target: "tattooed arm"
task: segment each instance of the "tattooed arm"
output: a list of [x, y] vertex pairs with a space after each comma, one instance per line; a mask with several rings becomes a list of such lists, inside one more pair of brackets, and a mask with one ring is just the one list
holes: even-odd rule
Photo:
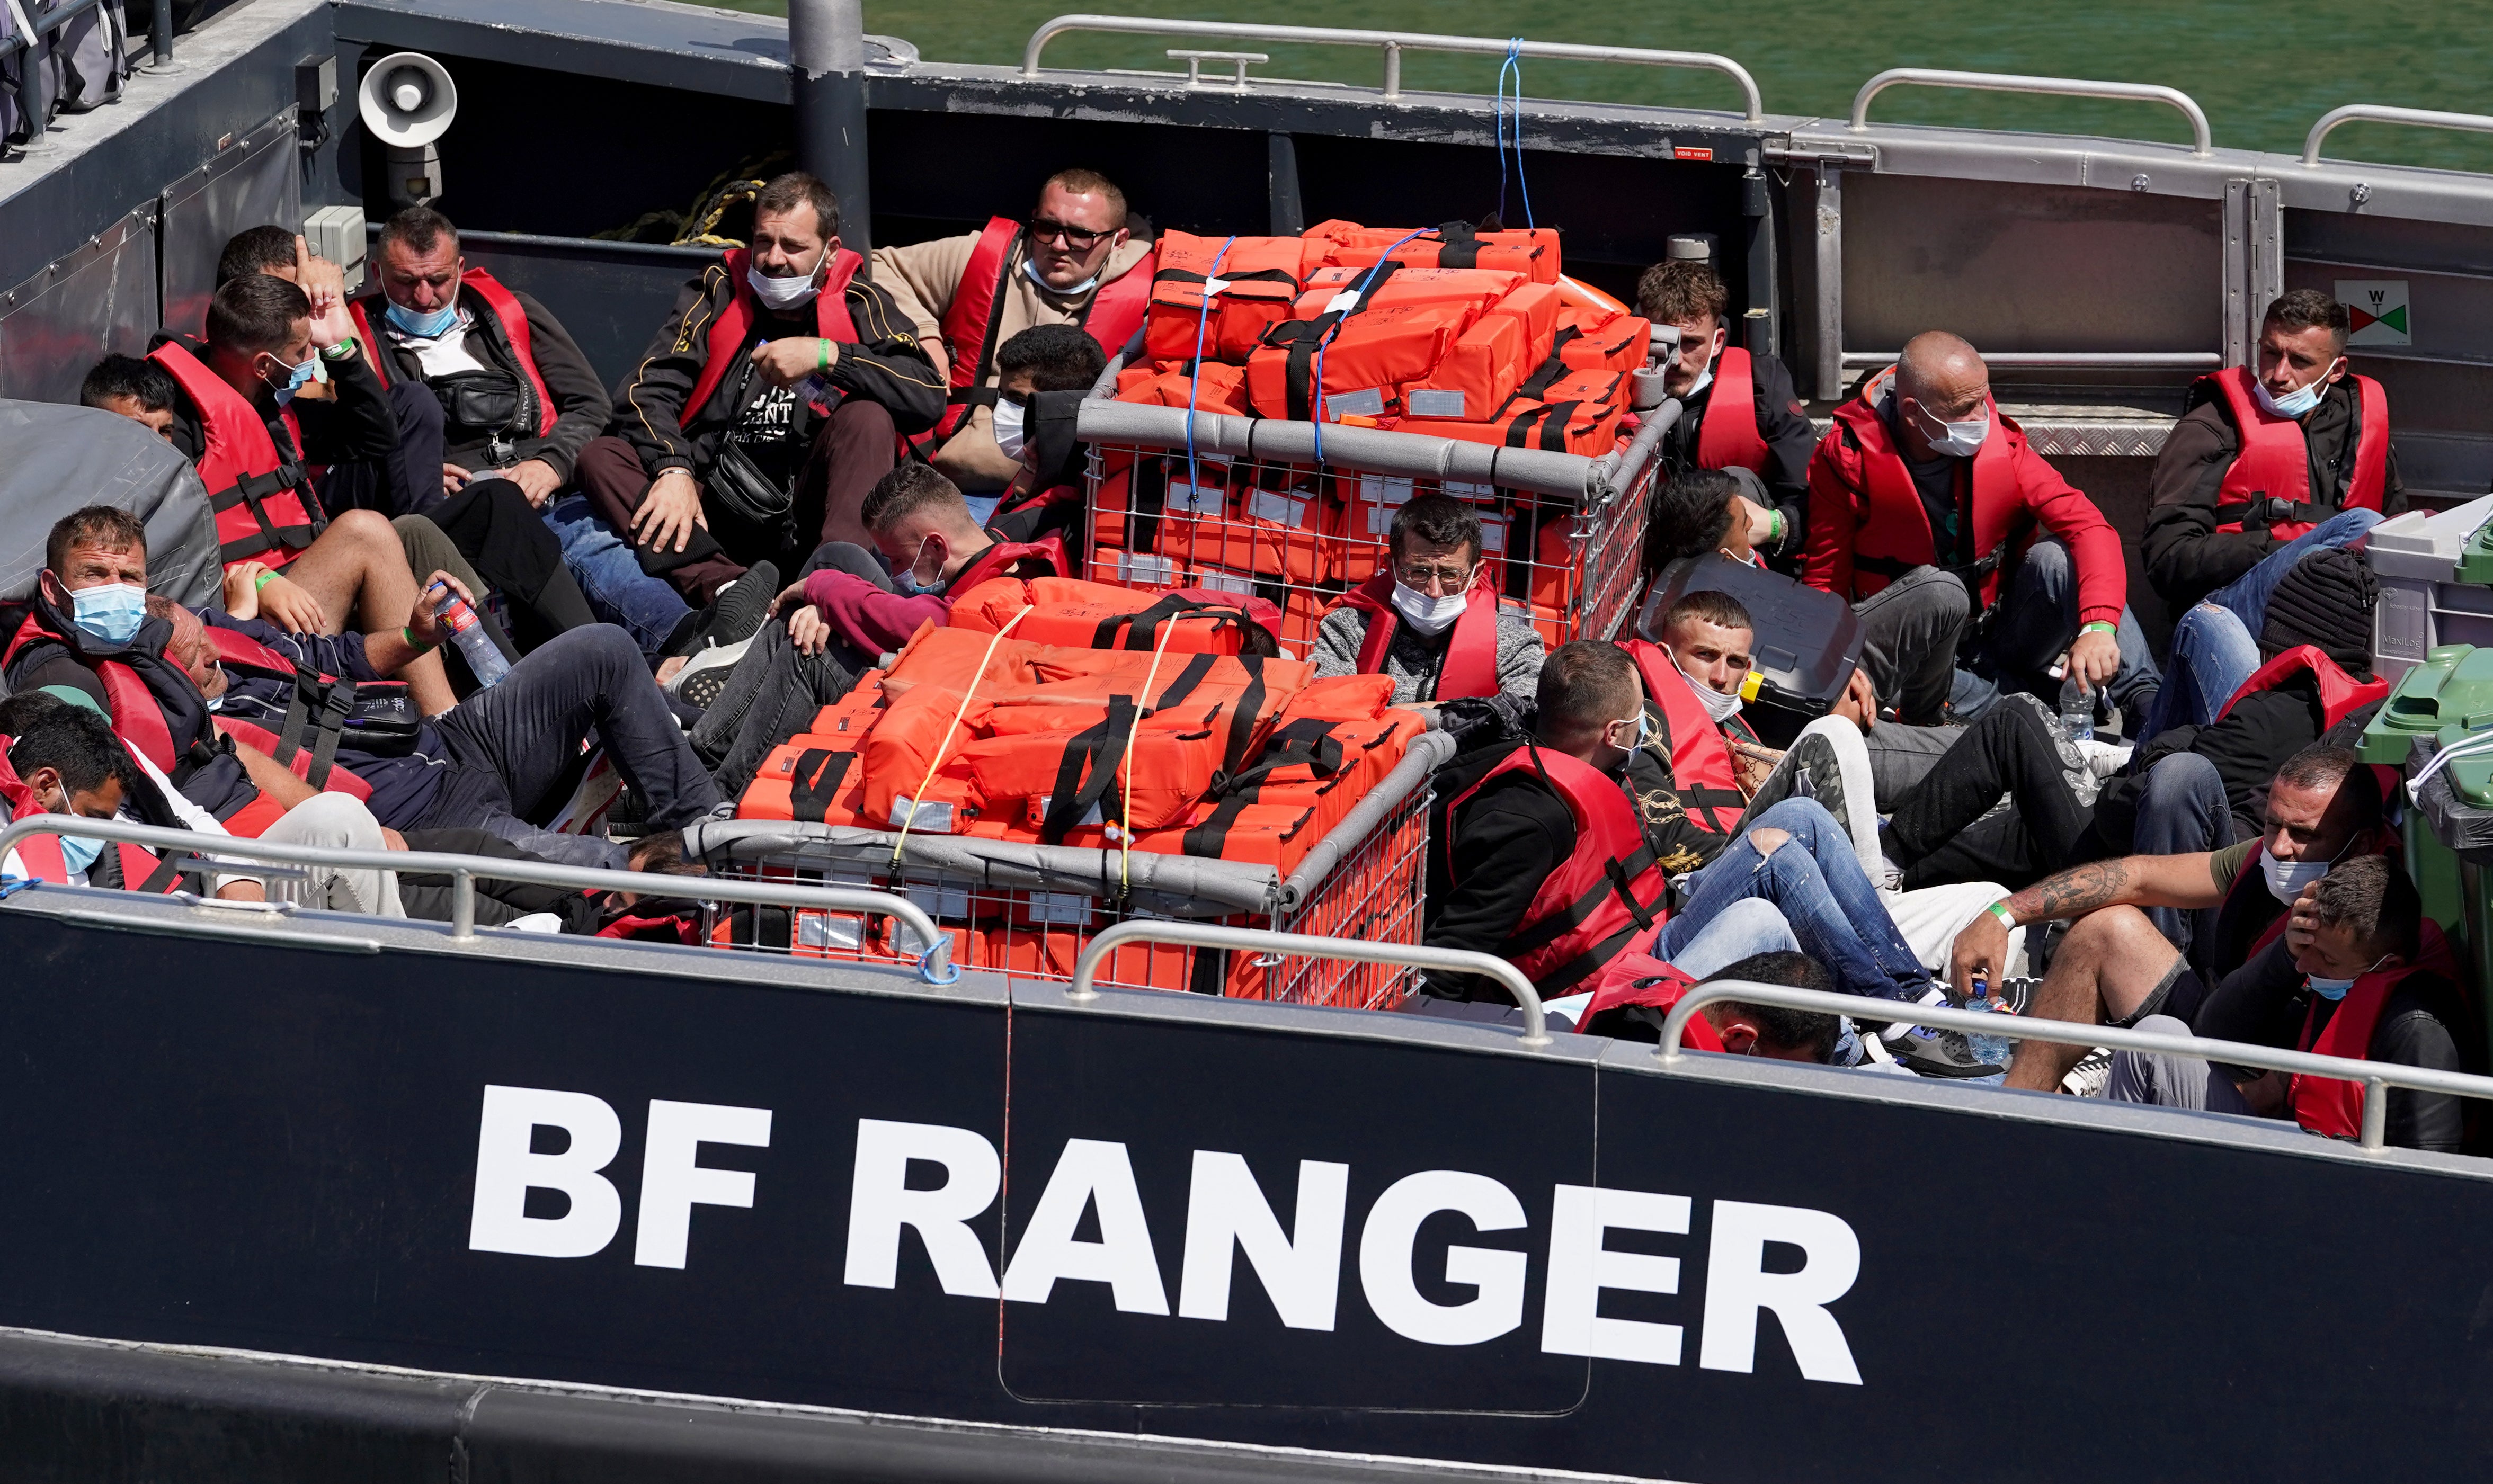
[[[2202, 908], [2219, 905], [2226, 889], [2215, 879], [2209, 852], [2172, 856], [2143, 855], [2088, 863], [2056, 874], [2007, 898], [2001, 905], [2019, 927], [2055, 919], [2072, 919], [2111, 905]], [[1970, 983], [1977, 976], [1996, 986], [2006, 960], [2008, 925], [1994, 909], [1987, 908], [1958, 935], [1951, 951], [1951, 980], [1961, 994], [1971, 994]]]

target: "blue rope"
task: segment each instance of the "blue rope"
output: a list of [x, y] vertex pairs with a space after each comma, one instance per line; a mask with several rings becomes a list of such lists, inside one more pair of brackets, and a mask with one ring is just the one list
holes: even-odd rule
[[919, 956], [916, 967], [918, 974], [925, 983], [935, 986], [948, 985], [959, 980], [963, 973], [960, 965], [947, 960], [945, 966], [948, 972], [946, 977], [938, 978], [932, 965], [936, 949], [931, 947]]
[[1237, 239], [1233, 233], [1217, 252], [1206, 278], [1199, 312], [1195, 352], [1189, 374], [1189, 396], [1186, 420], [1187, 460], [1190, 510], [1199, 503], [1199, 477], [1197, 465], [1195, 420], [1200, 389], [1202, 356], [1213, 286], [1227, 252]]
[[1515, 161], [1514, 175], [1521, 195], [1528, 228], [1536, 226], [1525, 171], [1521, 139], [1521, 104], [1523, 100], [1519, 49], [1521, 38], [1511, 38], [1509, 51], [1501, 68], [1494, 109], [1501, 126], [1498, 132], [1501, 179], [1499, 209], [1502, 220], [1506, 202], [1506, 161], [1507, 135], [1503, 126], [1509, 76], [1513, 79], [1514, 123], [1512, 140]]
[[[1325, 354], [1333, 338], [1339, 333], [1340, 321], [1337, 321], [1320, 343], [1315, 356], [1311, 396], [1314, 415], [1313, 459], [1319, 464], [1323, 462], [1322, 430], [1326, 421], [1323, 371]], [[1363, 300], [1399, 248], [1429, 229], [1418, 228], [1407, 233], [1388, 248], [1378, 260], [1358, 282], [1354, 291]]]

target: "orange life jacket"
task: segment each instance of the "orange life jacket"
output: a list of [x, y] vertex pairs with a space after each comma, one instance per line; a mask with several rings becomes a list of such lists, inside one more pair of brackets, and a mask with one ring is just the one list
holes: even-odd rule
[[2268, 412], [2257, 401], [2254, 378], [2248, 368], [2234, 367], [2202, 379], [2222, 395], [2238, 432], [2239, 449], [2219, 485], [2216, 532], [2237, 533], [2249, 526], [2267, 529], [2279, 543], [2298, 537], [2342, 509], [2384, 509], [2389, 438], [2386, 390], [2377, 380], [2359, 374], [2352, 377], [2359, 411], [2355, 468], [2341, 507], [2312, 496], [2308, 445], [2300, 421]]
[[1766, 471], [1769, 451], [1758, 427], [1755, 404], [1756, 390], [1751, 356], [1747, 350], [1727, 345], [1716, 359], [1715, 372], [1698, 433], [1696, 455], [1697, 467], [1710, 469], [1744, 467], [1761, 475]]
[[[1291, 317], [1307, 269], [1323, 261], [1323, 246], [1294, 237], [1207, 237], [1170, 230], [1156, 238], [1146, 331], [1146, 354], [1155, 360], [1244, 362], [1269, 323]], [[1210, 289], [1211, 306], [1206, 309], [1207, 288], [1216, 277], [1218, 286]]]
[[1450, 222], [1415, 235], [1407, 228], [1372, 228], [1346, 220], [1331, 220], [1307, 228], [1303, 235], [1328, 244], [1330, 263], [1344, 266], [1367, 266], [1391, 252], [1394, 259], [1415, 267], [1459, 269], [1487, 269], [1522, 273], [1535, 282], [1554, 285], [1562, 271], [1560, 237], [1555, 229], [1482, 230], [1465, 222]]
[[[2399, 983], [2413, 974], [2429, 972], [2456, 981], [2459, 973], [2453, 954], [2437, 925], [2427, 919], [2420, 924], [2420, 946], [2414, 962], [2359, 975], [2324, 1028], [2313, 1029], [2319, 1014], [2316, 994], [2298, 1039], [2298, 1050], [2352, 1059], [2370, 1059], [2370, 1042], [2388, 999]], [[2304, 1128], [2328, 1137], [2353, 1140], [2360, 1135], [2365, 1089], [2361, 1083], [2298, 1073], [2291, 1078], [2289, 1103], [2295, 1119]]]
[[[682, 408], [678, 426], [687, 430], [694, 424], [738, 357], [760, 312], [760, 304], [745, 278], [750, 252], [738, 247], [724, 253], [724, 268], [733, 293], [709, 330], [702, 371]], [[861, 255], [844, 248], [833, 252], [826, 280], [813, 301], [818, 337], [853, 344], [857, 337], [846, 305], [846, 290], [863, 262]]]
[[1030, 579], [995, 578], [963, 590], [952, 602], [947, 624], [977, 633], [995, 634], [1026, 609], [1034, 609], [1013, 628], [1014, 637], [1030, 642], [1066, 647], [1236, 655], [1244, 651], [1249, 628], [1277, 629], [1279, 612], [1268, 601], [1192, 590], [1161, 593], [1059, 577]]
[[1712, 720], [1689, 680], [1661, 646], [1638, 638], [1621, 641], [1638, 669], [1647, 695], [1661, 709], [1667, 733], [1673, 787], [1691, 823], [1714, 833], [1727, 834], [1737, 828], [1748, 802], [1738, 784], [1737, 769], [1721, 727]]
[[[1853, 602], [1877, 592], [1915, 567], [1934, 565], [1935, 537], [1918, 490], [1874, 398], [1880, 382], [1893, 379], [1892, 367], [1865, 384], [1862, 392], [1837, 408], [1833, 420], [1862, 450], [1867, 486], [1860, 498], [1864, 505], [1853, 540], [1854, 592], [1838, 595]], [[1986, 397], [1990, 428], [1986, 439], [1969, 463], [1970, 496], [1959, 504], [1960, 520], [1970, 527], [1970, 559], [1937, 564], [1965, 579], [1983, 610], [1997, 601], [2002, 568], [2015, 542], [2014, 517], [2022, 508], [2007, 432], [2011, 425]]]
[[1497, 952], [1520, 967], [1546, 999], [1569, 992], [1624, 953], [1648, 950], [1667, 919], [1667, 881], [1617, 780], [1568, 755], [1526, 744], [1517, 747], [1448, 806], [1448, 819], [1493, 779], [1528, 772], [1565, 803], [1576, 826], [1576, 848], [1540, 886], [1522, 920]]
[[[1467, 595], [1464, 610], [1456, 618], [1433, 694], [1427, 699], [1438, 701], [1462, 697], [1484, 697], [1499, 694], [1497, 624], [1499, 598], [1487, 566], [1484, 563]], [[1391, 602], [1397, 582], [1391, 571], [1380, 571], [1342, 597], [1341, 606], [1367, 613], [1367, 628], [1358, 658], [1359, 674], [1383, 674], [1385, 657], [1402, 620]]]
[[[991, 381], [1003, 309], [1024, 229], [1023, 223], [997, 216], [980, 232], [941, 323], [949, 361], [949, 407], [934, 429], [937, 438], [948, 438], [969, 416], [973, 407], [994, 401]], [[1098, 341], [1109, 356], [1116, 357], [1144, 324], [1155, 278], [1156, 255], [1149, 254], [1120, 277], [1099, 286], [1073, 321]]]
[[300, 430], [290, 406], [280, 414], [293, 446], [281, 451], [256, 407], [178, 343], [167, 341], [148, 354], [172, 375], [200, 417], [205, 446], [196, 466], [214, 513], [222, 561], [226, 567], [254, 559], [273, 569], [283, 568], [315, 541], [326, 523], [300, 463]]
[[[463, 289], [473, 293], [499, 327], [507, 343], [511, 346], [525, 381], [532, 397], [537, 435], [550, 435], [559, 412], [533, 358], [532, 333], [524, 308], [514, 294], [482, 268], [469, 268], [460, 278]], [[382, 296], [376, 293], [349, 301], [349, 311], [376, 376], [387, 386], [389, 379], [386, 364], [378, 349], [386, 342], [376, 336], [367, 313]]]

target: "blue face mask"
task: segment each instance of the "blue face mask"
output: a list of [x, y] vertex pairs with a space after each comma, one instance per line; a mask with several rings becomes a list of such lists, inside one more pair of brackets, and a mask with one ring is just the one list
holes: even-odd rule
[[2317, 407], [2328, 385], [2328, 375], [2326, 371], [2310, 383], [2282, 397], [2272, 395], [2263, 381], [2254, 380], [2253, 384], [2256, 400], [2269, 414], [2298, 420]]
[[276, 398], [281, 406], [290, 402], [302, 387], [314, 379], [318, 356], [308, 357], [301, 365], [289, 366], [271, 355], [271, 360], [288, 371], [288, 380], [282, 386], [269, 382], [275, 390]]
[[903, 596], [916, 596], [936, 592], [943, 586], [942, 565], [939, 561], [935, 579], [930, 582], [920, 582], [916, 576], [916, 564], [924, 555], [932, 537], [921, 543], [918, 552], [910, 565], [893, 573], [895, 590]]
[[409, 337], [428, 340], [436, 339], [454, 326], [459, 320], [459, 311], [455, 299], [430, 313], [410, 309], [389, 300], [384, 315], [391, 324]]
[[2306, 976], [2306, 982], [2314, 993], [2330, 1001], [2341, 1000], [2355, 983], [2355, 978], [2333, 979], [2317, 976]]
[[[83, 874], [89, 871], [100, 853], [103, 842], [95, 840], [64, 835], [58, 838], [65, 868], [73, 874]], [[66, 815], [75, 814], [65, 793], [59, 807], [48, 812]]]
[[115, 583], [82, 588], [72, 593], [73, 620], [77, 627], [108, 642], [123, 643], [131, 639], [145, 617], [145, 590], [133, 584]]

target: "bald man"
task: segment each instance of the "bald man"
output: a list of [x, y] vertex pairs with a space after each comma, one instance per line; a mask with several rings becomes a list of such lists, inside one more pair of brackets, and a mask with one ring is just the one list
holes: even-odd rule
[[2024, 690], [2057, 702], [2060, 681], [2048, 672], [2063, 661], [2124, 716], [2124, 734], [2134, 734], [2158, 682], [2143, 635], [2127, 608], [2121, 543], [2093, 503], [2060, 477], [1992, 402], [1987, 367], [1972, 344], [1935, 330], [1912, 338], [1896, 366], [1875, 374], [1841, 407], [1811, 460], [1804, 580], [1853, 602], [1865, 624], [1865, 662], [1883, 708], [1914, 724], [1973, 720], [2007, 691]]

